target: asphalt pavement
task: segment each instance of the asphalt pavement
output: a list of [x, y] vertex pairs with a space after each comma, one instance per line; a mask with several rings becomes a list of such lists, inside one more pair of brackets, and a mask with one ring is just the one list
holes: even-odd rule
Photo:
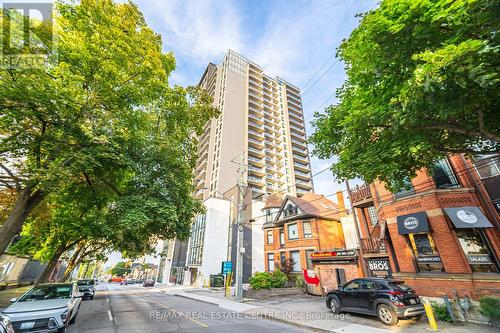
[[137, 285], [121, 286], [117, 284], [99, 284], [97, 293], [93, 300], [84, 300], [79, 311], [75, 324], [69, 326], [68, 333], [100, 333], [121, 332], [125, 333], [138, 332], [142, 333], [171, 332], [215, 332], [219, 333], [232, 332], [246, 333], [267, 332], [310, 332], [295, 327], [246, 314], [231, 311], [206, 302], [186, 298], [162, 292], [156, 288], [147, 288]]

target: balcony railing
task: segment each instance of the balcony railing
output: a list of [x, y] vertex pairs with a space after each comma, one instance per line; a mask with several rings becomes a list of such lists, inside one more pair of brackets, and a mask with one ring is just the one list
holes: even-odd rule
[[384, 253], [386, 252], [385, 241], [378, 238], [371, 237], [369, 238], [361, 238], [361, 245], [364, 253]]
[[372, 199], [370, 188], [368, 184], [366, 184], [361, 186], [357, 185], [354, 189], [351, 189], [350, 194], [353, 204], [370, 200]]

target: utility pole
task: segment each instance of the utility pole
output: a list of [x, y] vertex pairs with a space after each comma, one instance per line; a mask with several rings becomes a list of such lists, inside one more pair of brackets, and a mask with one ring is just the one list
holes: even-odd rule
[[347, 191], [353, 217], [353, 221], [355, 226], [356, 235], [358, 243], [359, 249], [359, 258], [361, 265], [362, 271], [364, 276], [368, 276], [367, 273], [366, 265], [363, 250], [358, 222], [353, 203], [351, 196], [350, 186], [349, 183], [348, 179], [345, 180], [346, 189]]
[[235, 161], [238, 165], [238, 184], [237, 182], [238, 190], [238, 196], [239, 194], [238, 203], [237, 228], [237, 249], [236, 272], [236, 300], [240, 302], [243, 298], [243, 256], [245, 249], [243, 246], [243, 240], [244, 200], [244, 190], [246, 185], [245, 182], [246, 165], [244, 162], [244, 152], [242, 152], [239, 157], [237, 162]]

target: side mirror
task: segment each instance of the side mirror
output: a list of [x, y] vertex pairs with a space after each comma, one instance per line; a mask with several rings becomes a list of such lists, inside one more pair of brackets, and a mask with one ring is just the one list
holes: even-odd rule
[[10, 303], [14, 303], [19, 299], [15, 297], [13, 299], [12, 297], [9, 301]]

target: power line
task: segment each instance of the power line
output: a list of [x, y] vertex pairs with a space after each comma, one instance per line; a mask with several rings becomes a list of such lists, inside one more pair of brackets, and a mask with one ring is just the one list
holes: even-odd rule
[[327, 74], [339, 61], [338, 58], [337, 60], [333, 62], [331, 66], [319, 77], [304, 91], [301, 94], [303, 97], [313, 86]]
[[[346, 190], [338, 190], [336, 192], [313, 199], [314, 200], [305, 201], [297, 205], [298, 208], [306, 204], [320, 200], [335, 195], [339, 192], [343, 193], [348, 191]], [[435, 179], [433, 178], [417, 184], [412, 184], [412, 186], [415, 191], [420, 188], [435, 182]], [[471, 170], [475, 169], [475, 166], [469, 167], [467, 166], [461, 169], [458, 169], [452, 174], [456, 176], [462, 175]], [[497, 160], [500, 161], [500, 155], [490, 160], [485, 160], [483, 164], [482, 161], [476, 163], [483, 167], [495, 163]], [[387, 198], [394, 198], [394, 193], [390, 193], [385, 195], [378, 197], [379, 201], [381, 202]], [[342, 212], [348, 211], [349, 209], [340, 210], [336, 209], [332, 213], [326, 215], [336, 214]], [[267, 216], [264, 214], [252, 218], [255, 219]], [[440, 176], [440, 177], [449, 176], [447, 175]], [[326, 211], [332, 211], [330, 209]], [[263, 224], [262, 222], [257, 224]]]
[[336, 48], [334, 51], [326, 60], [321, 66], [313, 75], [306, 83], [302, 88], [301, 90], [304, 90], [307, 86], [312, 80], [331, 59], [331, 58], [335, 56], [336, 52]]

